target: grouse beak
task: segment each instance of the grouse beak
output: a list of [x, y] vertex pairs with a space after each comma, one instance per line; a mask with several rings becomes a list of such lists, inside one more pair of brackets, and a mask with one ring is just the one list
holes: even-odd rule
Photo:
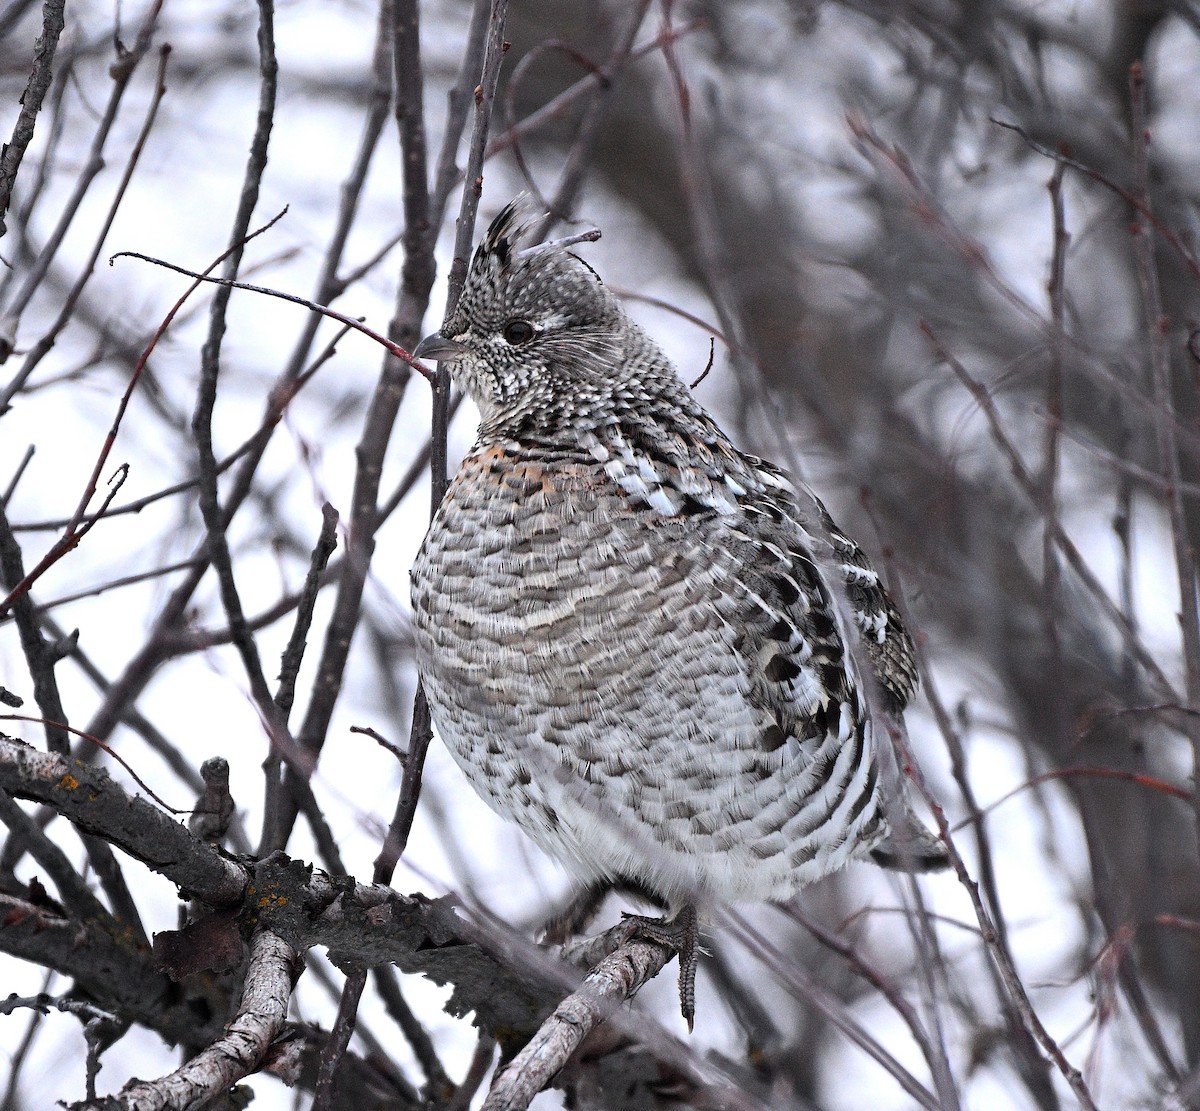
[[466, 354], [467, 350], [466, 345], [446, 337], [436, 331], [422, 340], [412, 352], [413, 356], [419, 359], [437, 361], [456, 359]]

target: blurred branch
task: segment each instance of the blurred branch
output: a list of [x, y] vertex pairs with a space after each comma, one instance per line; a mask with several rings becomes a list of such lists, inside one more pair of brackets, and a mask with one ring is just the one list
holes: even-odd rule
[[[1129, 623], [1127, 616], [1115, 603], [1096, 575], [1091, 571], [1078, 547], [1055, 519], [1047, 518], [1045, 524], [1068, 563], [1100, 608], [1118, 628], [1132, 657], [1136, 659], [1165, 696], [1178, 701], [1179, 697], [1167, 676]], [[1006, 430], [995, 403], [986, 387], [969, 373], [963, 364], [950, 353], [929, 324], [922, 322], [920, 327], [940, 358], [954, 373], [967, 389], [985, 415], [992, 435], [1003, 455], [1020, 490], [1036, 505], [1041, 502], [1037, 481], [1029, 471]]]
[[734, 928], [749, 950], [761, 959], [778, 977], [782, 984], [815, 1007], [854, 1044], [879, 1064], [919, 1106], [930, 1111], [942, 1111], [939, 1099], [930, 1091], [845, 1008], [841, 1006], [835, 996], [795, 962], [788, 960], [786, 955], [760, 932], [752, 928], [748, 922], [733, 911], [727, 909], [722, 915], [722, 920]]
[[[1136, 190], [1139, 199], [1138, 216], [1131, 230], [1148, 336], [1160, 464], [1167, 483], [1165, 499], [1170, 517], [1179, 599], [1187, 709], [1200, 712], [1200, 601], [1197, 597], [1196, 553], [1191, 549], [1182, 492], [1179, 450], [1173, 428], [1172, 375], [1168, 339], [1170, 324], [1163, 307], [1154, 252], [1151, 223], [1148, 213], [1150, 204], [1148, 154], [1150, 134], [1147, 122], [1142, 63], [1134, 62], [1129, 74]], [[1185, 719], [1185, 728], [1193, 749], [1193, 782], [1200, 773], [1200, 723], [1189, 713]], [[1191, 1059], [1195, 1059], [1200, 1050], [1193, 1023], [1188, 1025]], [[1195, 819], [1194, 833], [1200, 848], [1200, 792], [1194, 797]]]

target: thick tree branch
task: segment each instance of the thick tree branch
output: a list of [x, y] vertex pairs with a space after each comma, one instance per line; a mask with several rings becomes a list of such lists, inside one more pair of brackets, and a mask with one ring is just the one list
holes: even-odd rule
[[9, 208], [17, 173], [26, 150], [34, 135], [36, 119], [53, 78], [53, 62], [59, 38], [65, 24], [65, 0], [45, 0], [43, 7], [43, 30], [34, 47], [34, 64], [28, 83], [20, 101], [21, 109], [10, 140], [0, 151], [0, 238], [6, 233], [5, 216]]
[[562, 1000], [525, 1047], [496, 1078], [481, 1111], [525, 1111], [535, 1096], [556, 1077], [586, 1037], [664, 967], [674, 954], [669, 946], [643, 939], [635, 939], [626, 942], [595, 966], [576, 991]]
[[73, 1111], [190, 1111], [202, 1107], [259, 1067], [283, 1026], [300, 962], [298, 953], [274, 933], [262, 929], [252, 939], [244, 989], [239, 1010], [222, 1037], [171, 1074], [154, 1081], [131, 1080], [118, 1096], [72, 1104]]
[[128, 938], [72, 917], [41, 899], [23, 898], [0, 891], [0, 951], [70, 977], [107, 1010], [154, 1031], [174, 1045], [200, 1038], [209, 1039], [218, 1036], [224, 1015], [216, 1010], [217, 996], [208, 977], [199, 977], [184, 991], [152, 966], [150, 951], [131, 945]]
[[34, 748], [19, 741], [0, 735], [0, 787], [14, 797], [36, 800], [49, 805], [80, 828], [101, 837], [172, 880], [185, 893], [217, 908], [239, 905], [246, 887], [246, 870], [191, 834], [185, 827], [144, 799], [129, 796], [104, 770]]

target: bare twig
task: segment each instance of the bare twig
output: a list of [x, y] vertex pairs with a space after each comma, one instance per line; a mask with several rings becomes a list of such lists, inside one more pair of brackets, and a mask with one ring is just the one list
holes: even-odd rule
[[0, 495], [0, 509], [6, 508], [13, 496], [20, 481], [35, 453], [35, 446], [31, 443], [27, 448], [4, 491]]
[[474, 0], [471, 19], [460, 66], [454, 85], [448, 93], [448, 111], [442, 143], [437, 162], [430, 202], [430, 219], [432, 228], [440, 228], [453, 187], [461, 180], [456, 160], [457, 151], [474, 98], [473, 93], [482, 71], [487, 33], [490, 23], [490, 0]]
[[933, 1075], [945, 1067], [944, 1054], [935, 1048], [916, 1010], [894, 983], [857, 951], [855, 947], [821, 925], [816, 919], [804, 912], [799, 899], [793, 899], [781, 909], [801, 925], [822, 945], [844, 958], [849, 965], [881, 994], [905, 1022]]
[[[1066, 253], [1070, 238], [1066, 225], [1063, 186], [1064, 164], [1058, 160], [1047, 186], [1051, 199], [1053, 242], [1049, 279], [1047, 283], [1052, 323], [1046, 384], [1046, 417], [1041, 478], [1043, 523], [1042, 548], [1043, 609], [1049, 653], [1049, 665], [1054, 669], [1056, 686], [1061, 683], [1063, 670], [1062, 647], [1058, 632], [1058, 607], [1060, 603], [1061, 571], [1056, 535], [1059, 531], [1060, 501], [1058, 486], [1060, 467], [1060, 433], [1063, 417], [1063, 364], [1065, 344], [1065, 275]], [[1053, 725], [1061, 738], [1070, 726], [1065, 704], [1059, 700], [1051, 709]]]
[[[608, 75], [593, 69], [538, 109], [491, 140], [486, 151], [486, 158], [490, 158], [513, 145], [545, 124], [561, 117], [575, 101], [605, 81]], [[697, 19], [682, 24], [665, 26], [654, 39], [630, 52], [628, 61], [636, 61], [663, 50], [667, 46], [703, 29], [707, 24], [704, 19]]]
[[[405, 363], [424, 377], [431, 379], [434, 372], [417, 360], [403, 347], [365, 325], [361, 319], [351, 317], [329, 307], [295, 294], [229, 278], [212, 276], [207, 273], [198, 273], [180, 265], [135, 251], [122, 251], [113, 255], [111, 261], [124, 257], [135, 258], [171, 270], [200, 282], [212, 284], [227, 289], [237, 289], [269, 296], [299, 305], [319, 315], [339, 322], [348, 328], [359, 332], [385, 348], [391, 355]], [[260, 234], [261, 230], [246, 237], [247, 241], [255, 234]], [[219, 262], [229, 258], [227, 253]]]
[[[303, 658], [308, 634], [317, 597], [327, 563], [336, 545], [337, 512], [327, 503], [322, 506], [322, 529], [312, 555], [304, 586], [297, 600], [297, 612], [292, 634], [282, 658], [279, 687], [275, 696], [275, 702], [285, 724], [290, 713], [295, 694], [295, 685]], [[278, 834], [279, 792], [282, 788], [280, 755], [276, 747], [272, 745], [263, 765], [265, 789], [263, 826], [260, 856], [280, 847]]]
[[[35, 698], [43, 716], [50, 722], [62, 722], [65, 715], [53, 670], [60, 658], [43, 636], [39, 627], [33, 602], [26, 594], [19, 594], [14, 600], [14, 615], [28, 671], [33, 681]], [[9, 584], [15, 585], [26, 579], [21, 549], [12, 533], [4, 508], [0, 505], [0, 589]], [[69, 752], [69, 742], [62, 726], [48, 725], [46, 731], [47, 746], [53, 751], [63, 754]]]
[[567, 156], [554, 197], [550, 202], [549, 220], [539, 226], [535, 234], [539, 239], [548, 233], [551, 220], [571, 217], [588, 170], [596, 141], [606, 117], [606, 111], [617, 86], [616, 76], [628, 63], [636, 37], [648, 13], [652, 0], [638, 0], [631, 7], [626, 24], [615, 45], [608, 60], [599, 70], [600, 83], [585, 112]]
[[165, 811], [174, 815], [186, 813], [186, 809], [173, 807], [156, 794], [138, 774], [125, 758], [104, 742], [62, 722], [57, 722], [21, 714], [0, 714], [0, 720], [25, 721], [55, 728], [78, 737], [95, 745], [120, 764], [136, 783]]

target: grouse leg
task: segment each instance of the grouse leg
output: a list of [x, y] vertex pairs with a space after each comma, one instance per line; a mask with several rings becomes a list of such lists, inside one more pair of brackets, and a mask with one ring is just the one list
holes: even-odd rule
[[549, 945], [563, 945], [569, 938], [582, 934], [597, 914], [604, 899], [613, 888], [612, 881], [600, 881], [576, 892], [564, 906], [545, 922], [542, 928], [542, 943]]

